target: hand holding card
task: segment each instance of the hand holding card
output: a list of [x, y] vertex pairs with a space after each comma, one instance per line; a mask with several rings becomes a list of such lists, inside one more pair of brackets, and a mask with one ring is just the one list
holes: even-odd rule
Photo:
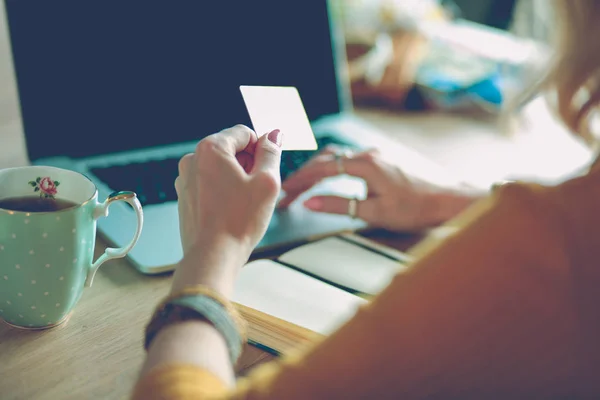
[[316, 150], [318, 146], [309, 120], [296, 87], [248, 86], [239, 86], [255, 131], [259, 137], [276, 129], [280, 129], [283, 134], [282, 150]]

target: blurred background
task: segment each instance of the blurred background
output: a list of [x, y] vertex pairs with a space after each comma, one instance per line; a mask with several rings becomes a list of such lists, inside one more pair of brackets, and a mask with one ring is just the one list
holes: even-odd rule
[[339, 0], [334, 3], [336, 15], [342, 22], [346, 39], [349, 70], [355, 104], [366, 107], [385, 107], [400, 110], [435, 110], [456, 113], [495, 115], [540, 75], [540, 70], [549, 55], [547, 44], [549, 40], [550, 9], [547, 0]]
[[[341, 23], [346, 42], [347, 68], [356, 113], [396, 141], [419, 152], [465, 180], [483, 186], [510, 176], [558, 179], [590, 162], [591, 152], [570, 135], [549, 111], [542, 99], [537, 98], [510, 120], [515, 129], [507, 129], [500, 123], [502, 112], [511, 109], [514, 100], [544, 74], [551, 52], [552, 29], [551, 0], [330, 0], [336, 17]], [[15, 101], [11, 60], [0, 58], [0, 151], [12, 145], [11, 150], [0, 154], [0, 164], [19, 166], [26, 158], [18, 105]], [[4, 18], [4, 9], [0, 6], [0, 50], [6, 51], [9, 44]]]
[[484, 187], [503, 179], [528, 179], [556, 182], [585, 169], [593, 159], [593, 152], [567, 130], [550, 109], [543, 95], [533, 93], [527, 98], [527, 89], [533, 87], [548, 71], [552, 55], [553, 27], [552, 2], [547, 0], [334, 0], [336, 18], [340, 19], [346, 41], [347, 63], [355, 111], [363, 118], [383, 129], [390, 136], [425, 155], [449, 171], [471, 183]]

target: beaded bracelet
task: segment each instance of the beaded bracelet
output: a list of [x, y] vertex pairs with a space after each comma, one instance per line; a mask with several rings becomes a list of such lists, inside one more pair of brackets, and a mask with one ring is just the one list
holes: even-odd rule
[[151, 342], [161, 329], [173, 323], [190, 320], [203, 320], [212, 324], [215, 328], [225, 339], [230, 355], [231, 362], [235, 363], [240, 355], [246, 340], [245, 333], [245, 323], [233, 305], [225, 298], [207, 286], [200, 285], [185, 288], [180, 291], [170, 295], [160, 303], [146, 328], [145, 341], [144, 346], [146, 350], [150, 347]]
[[245, 320], [241, 316], [237, 310], [227, 298], [208, 286], [204, 285], [195, 285], [191, 286], [187, 286], [176, 292], [171, 294], [164, 299], [162, 303], [163, 304], [180, 297], [193, 296], [205, 296], [211, 298], [220, 304], [224, 308], [225, 308], [230, 315], [234, 320], [237, 326], [239, 334], [240, 334], [244, 341], [247, 340], [247, 325]]

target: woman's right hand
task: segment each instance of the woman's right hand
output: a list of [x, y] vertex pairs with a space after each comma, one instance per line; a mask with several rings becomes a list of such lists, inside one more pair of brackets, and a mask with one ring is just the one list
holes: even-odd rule
[[[357, 203], [356, 216], [372, 226], [397, 231], [417, 231], [440, 224], [453, 217], [473, 202], [476, 196], [467, 193], [438, 186], [404, 173], [401, 168], [386, 161], [375, 151], [370, 150], [354, 154], [344, 154], [339, 148], [331, 147], [326, 149], [289, 177], [282, 185], [285, 195], [279, 203], [279, 208], [286, 208], [303, 193], [325, 178], [338, 175], [342, 173], [361, 178], [366, 182], [368, 190], [367, 198]], [[333, 196], [314, 196], [304, 201], [304, 206], [312, 211], [337, 214], [348, 214], [350, 199], [331, 195]]]
[[259, 138], [255, 132], [244, 126], [238, 125], [202, 139], [198, 144], [195, 151], [183, 157], [179, 164], [179, 177], [174, 181], [177, 193], [181, 239], [184, 256], [177, 270], [173, 287], [174, 292], [187, 285], [204, 284], [217, 288], [224, 294], [231, 294], [236, 275], [265, 233], [273, 213], [280, 188], [280, 167], [282, 132], [275, 130]]

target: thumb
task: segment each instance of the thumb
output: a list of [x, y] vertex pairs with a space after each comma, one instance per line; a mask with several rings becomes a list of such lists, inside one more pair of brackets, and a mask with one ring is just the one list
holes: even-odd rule
[[253, 168], [251, 174], [254, 174], [258, 172], [267, 172], [279, 178], [280, 174], [281, 150], [282, 138], [282, 134], [278, 128], [260, 138], [255, 149]]

